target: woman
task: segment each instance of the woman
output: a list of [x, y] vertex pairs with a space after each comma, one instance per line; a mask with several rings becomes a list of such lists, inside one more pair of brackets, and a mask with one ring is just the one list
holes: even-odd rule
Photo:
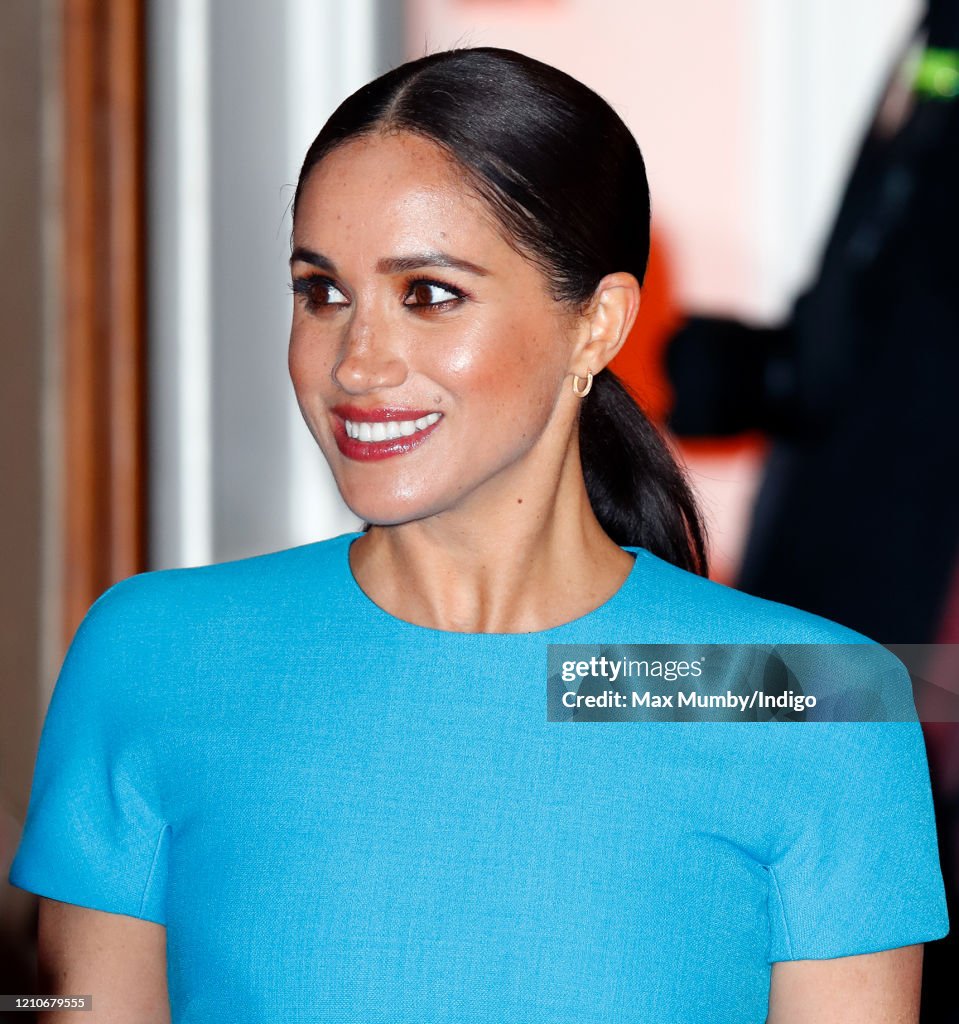
[[306, 155], [294, 202], [290, 370], [300, 407], [348, 505], [370, 525], [366, 531], [233, 563], [136, 575], [112, 588], [93, 606], [71, 646], [45, 723], [26, 828], [10, 880], [43, 896], [41, 956], [55, 992], [92, 992], [105, 1020], [244, 1021], [695, 1021], [916, 1020], [922, 944], [947, 932], [922, 736], [916, 723], [828, 726], [546, 723], [545, 658], [548, 643], [870, 642], [834, 623], [709, 582], [699, 516], [681, 473], [638, 408], [607, 368], [636, 319], [648, 247], [649, 204], [642, 158], [631, 135], [606, 102], [567, 75], [512, 51], [482, 48], [436, 53], [393, 70], [355, 93], [334, 113]]

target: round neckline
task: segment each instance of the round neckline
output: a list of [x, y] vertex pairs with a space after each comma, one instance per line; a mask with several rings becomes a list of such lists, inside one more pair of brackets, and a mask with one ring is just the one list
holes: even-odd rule
[[559, 635], [584, 624], [589, 620], [607, 615], [622, 602], [640, 574], [640, 565], [650, 553], [645, 548], [629, 545], [619, 545], [622, 549], [634, 555], [634, 561], [629, 572], [619, 588], [604, 602], [592, 610], [564, 623], [542, 630], [515, 632], [471, 632], [441, 629], [421, 625], [398, 617], [387, 611], [379, 605], [362, 589], [352, 571], [349, 554], [353, 542], [363, 535], [362, 530], [343, 534], [338, 556], [346, 585], [352, 597], [366, 609], [367, 614], [395, 628], [418, 632], [423, 635], [437, 637], [541, 638]]

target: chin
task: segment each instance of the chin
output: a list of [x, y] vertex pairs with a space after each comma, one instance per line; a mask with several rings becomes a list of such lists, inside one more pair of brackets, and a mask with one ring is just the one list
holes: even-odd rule
[[393, 526], [425, 518], [435, 514], [442, 509], [436, 507], [434, 503], [424, 500], [406, 500], [394, 497], [376, 497], [366, 496], [362, 499], [340, 493], [352, 513], [364, 522], [374, 526]]

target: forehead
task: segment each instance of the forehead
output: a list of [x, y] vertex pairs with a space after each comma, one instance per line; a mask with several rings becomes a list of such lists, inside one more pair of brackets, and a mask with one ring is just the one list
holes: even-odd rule
[[376, 240], [380, 246], [418, 241], [468, 240], [472, 246], [505, 246], [502, 230], [485, 203], [472, 188], [463, 170], [440, 146], [420, 136], [405, 132], [367, 136], [352, 140], [331, 152], [309, 173], [298, 202], [294, 236], [298, 244], [320, 243], [322, 239]]

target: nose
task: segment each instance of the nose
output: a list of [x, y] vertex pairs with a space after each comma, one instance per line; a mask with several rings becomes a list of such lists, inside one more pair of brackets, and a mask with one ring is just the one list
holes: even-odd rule
[[390, 343], [390, 333], [383, 325], [375, 326], [366, 317], [362, 322], [354, 317], [346, 331], [340, 356], [331, 372], [333, 380], [346, 392], [355, 394], [402, 385], [407, 378], [407, 363]]

